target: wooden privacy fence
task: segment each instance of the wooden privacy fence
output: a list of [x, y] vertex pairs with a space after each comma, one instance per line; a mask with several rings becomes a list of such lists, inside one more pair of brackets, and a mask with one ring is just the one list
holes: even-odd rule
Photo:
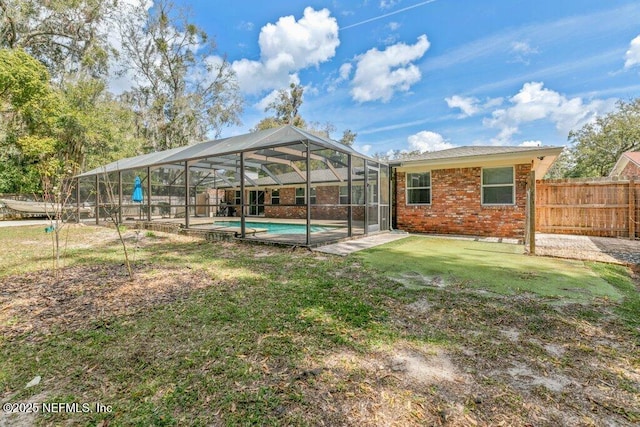
[[610, 237], [626, 237], [634, 239], [640, 236], [640, 227], [638, 222], [640, 218], [640, 183], [630, 179], [604, 178], [586, 178], [579, 179], [539, 180], [536, 186], [536, 230], [540, 232]]

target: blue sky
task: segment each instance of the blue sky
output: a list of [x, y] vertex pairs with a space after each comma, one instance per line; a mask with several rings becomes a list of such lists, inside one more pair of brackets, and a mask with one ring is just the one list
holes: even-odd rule
[[434, 0], [428, 1], [406, 0], [226, 1], [180, 0], [176, 3], [190, 7], [194, 21], [216, 39], [218, 55], [226, 55], [236, 71], [246, 102], [242, 126], [225, 129], [222, 137], [245, 133], [267, 114], [263, 108], [276, 91], [295, 81], [306, 87], [301, 114], [308, 121], [333, 124], [338, 130], [331, 136], [338, 140], [345, 128], [357, 132], [356, 147], [367, 154], [385, 153], [391, 150], [433, 150], [465, 145], [566, 145], [569, 131], [614, 108], [617, 99], [627, 100], [640, 96], [640, 2], [617, 0]]

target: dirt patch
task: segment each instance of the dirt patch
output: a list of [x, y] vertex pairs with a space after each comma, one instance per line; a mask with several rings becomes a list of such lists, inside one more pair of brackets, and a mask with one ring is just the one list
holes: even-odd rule
[[518, 388], [531, 388], [540, 385], [545, 387], [549, 390], [558, 393], [563, 391], [566, 386], [570, 385], [572, 381], [563, 375], [557, 374], [553, 374], [548, 376], [544, 376], [534, 373], [532, 369], [520, 363], [516, 363], [513, 367], [509, 368], [507, 372], [512, 378], [512, 383]]
[[429, 302], [428, 300], [423, 298], [415, 301], [412, 303], [408, 305], [408, 308], [419, 313], [426, 313], [430, 310], [432, 306]]
[[[364, 354], [348, 351], [333, 353], [317, 362], [309, 361], [309, 375], [300, 375], [296, 377], [304, 395], [314, 403], [307, 410], [321, 413], [327, 425], [349, 425], [368, 426], [391, 425], [477, 425], [477, 417], [465, 410], [464, 400], [475, 398], [471, 394], [474, 387], [467, 383], [468, 377], [455, 365], [444, 351], [436, 347], [415, 348], [407, 343], [399, 343], [395, 347]], [[438, 390], [437, 395], [432, 392]]]
[[129, 280], [124, 265], [101, 265], [97, 266], [76, 266], [62, 269], [61, 274], [62, 278], [57, 284], [47, 273], [37, 272], [3, 278], [3, 286], [0, 292], [0, 333], [7, 338], [34, 332], [29, 338], [36, 340], [54, 330], [69, 330], [82, 329], [95, 322], [115, 316], [132, 314], [159, 304], [168, 303], [188, 295], [195, 290], [205, 288], [214, 284], [205, 272], [182, 268], [174, 268], [142, 267], [137, 269], [134, 280]]
[[[8, 412], [3, 410], [0, 413], [0, 427], [31, 427], [37, 424], [38, 413], [35, 412], [23, 411]], [[38, 405], [46, 401], [50, 393], [43, 391], [36, 395], [32, 396], [21, 403], [24, 403], [28, 405]], [[0, 404], [3, 404], [11, 399], [11, 395], [6, 399], [0, 399]]]
[[542, 347], [552, 356], [557, 357], [561, 357], [565, 353], [565, 349], [560, 345], [550, 344], [546, 344]]
[[391, 279], [401, 284], [408, 289], [418, 290], [426, 287], [443, 288], [447, 286], [447, 284], [441, 276], [429, 276], [423, 275], [417, 272], [406, 272], [393, 277]]
[[[638, 369], [637, 338], [621, 325], [614, 314], [614, 304], [605, 300], [588, 304], [566, 303], [558, 306], [554, 301], [528, 294], [510, 296], [494, 295], [451, 286], [399, 306], [395, 312], [399, 327], [419, 334], [424, 330], [438, 331], [429, 336], [436, 342], [440, 336], [455, 337], [453, 346], [440, 347], [450, 363], [439, 369], [448, 375], [433, 377], [422, 375], [430, 381], [410, 381], [409, 371], [420, 372], [420, 367], [429, 366], [429, 353], [419, 352], [416, 360], [414, 349], [402, 350], [410, 352], [387, 368], [396, 376], [399, 386], [423, 392], [425, 388], [435, 390], [432, 402], [438, 403], [429, 409], [442, 415], [430, 425], [606, 425], [632, 426], [640, 422], [640, 373]], [[430, 325], [421, 329], [415, 325]]]
[[508, 339], [513, 342], [518, 342], [518, 340], [520, 336], [520, 332], [512, 328], [508, 329], [498, 331]]
[[443, 351], [438, 349], [433, 351], [426, 355], [410, 350], [401, 350], [392, 356], [389, 362], [391, 371], [401, 373], [409, 380], [427, 384], [442, 381], [454, 382], [452, 381], [464, 382], [459, 370], [454, 366], [449, 358], [445, 355]]

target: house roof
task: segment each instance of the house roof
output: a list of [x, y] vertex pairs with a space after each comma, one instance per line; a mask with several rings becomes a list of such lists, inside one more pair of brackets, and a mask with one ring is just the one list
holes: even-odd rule
[[631, 161], [637, 165], [640, 166], [640, 151], [636, 151], [638, 152], [627, 152], [623, 153], [623, 156], [625, 156]]
[[546, 173], [552, 164], [562, 151], [564, 147], [520, 147], [498, 146], [466, 146], [430, 152], [408, 158], [390, 162], [391, 166], [399, 168], [410, 168], [425, 167], [436, 169], [461, 167], [482, 166], [503, 162], [512, 164], [533, 162], [533, 169], [536, 173], [536, 179], [541, 179]]
[[[339, 142], [313, 134], [293, 126], [289, 125], [217, 140], [212, 140], [189, 146], [180, 147], [162, 151], [122, 159], [80, 174], [76, 177], [87, 177], [112, 172], [175, 164], [187, 161], [192, 161], [211, 158], [227, 158], [222, 163], [228, 163], [230, 157], [242, 152], [252, 152], [261, 151], [269, 156], [298, 160], [305, 159], [306, 143], [311, 144], [313, 151], [329, 149], [371, 160], [374, 160]], [[286, 154], [269, 150], [283, 147], [296, 147], [298, 155], [290, 151]], [[269, 159], [262, 161], [254, 158], [250, 161], [268, 163]], [[208, 164], [213, 167], [216, 163], [215, 161]]]
[[457, 159], [476, 156], [488, 156], [504, 154], [523, 153], [537, 153], [550, 147], [520, 147], [498, 146], [465, 146], [424, 153], [400, 160], [390, 162], [391, 166], [398, 163], [402, 163], [425, 160]]
[[630, 162], [640, 168], [640, 151], [631, 152], [633, 151], [629, 151], [622, 154], [610, 172], [609, 176], [620, 176], [622, 172]]

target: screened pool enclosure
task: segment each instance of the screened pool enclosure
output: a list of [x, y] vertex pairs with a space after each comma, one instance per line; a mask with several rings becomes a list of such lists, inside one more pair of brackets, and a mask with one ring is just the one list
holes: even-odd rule
[[78, 209], [91, 207], [96, 223], [109, 219], [115, 213], [120, 221], [132, 221], [148, 223], [179, 223], [183, 228], [206, 230], [215, 233], [230, 233], [237, 237], [307, 246], [390, 229], [390, 179], [388, 166], [335, 141], [315, 135], [292, 126], [278, 128], [122, 159], [79, 175], [75, 199]]

